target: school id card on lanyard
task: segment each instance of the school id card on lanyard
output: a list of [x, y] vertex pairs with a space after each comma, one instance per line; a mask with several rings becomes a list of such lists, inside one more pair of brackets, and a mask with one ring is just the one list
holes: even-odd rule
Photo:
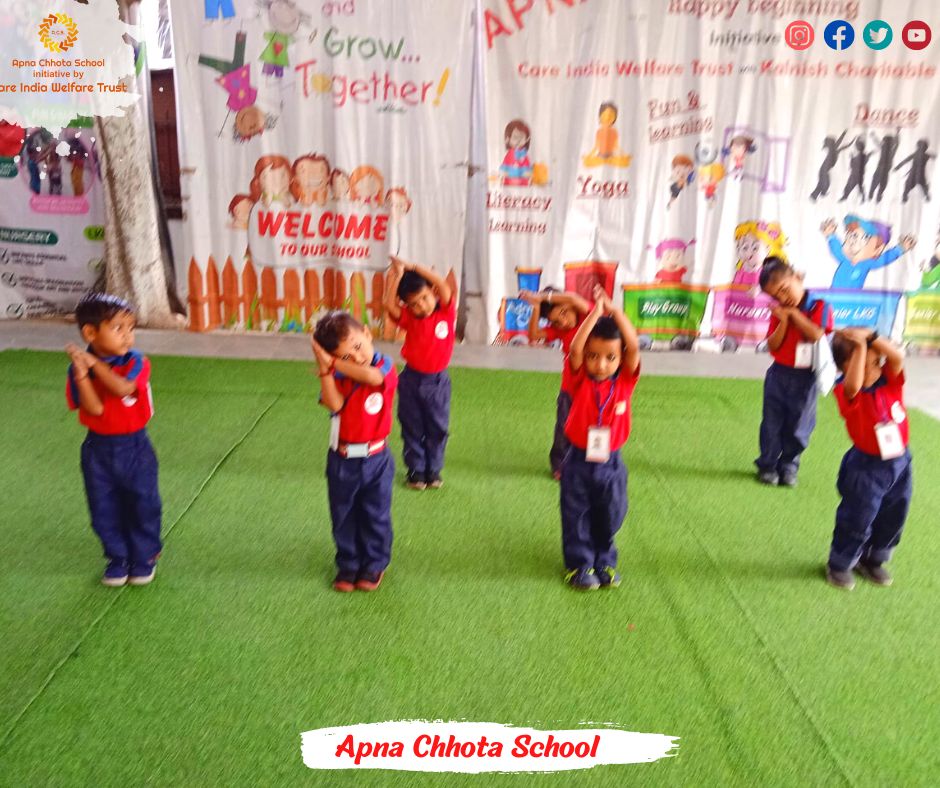
[[903, 456], [905, 448], [899, 427], [906, 417], [902, 406], [897, 401], [890, 414], [887, 405], [886, 398], [881, 387], [875, 391], [875, 396], [878, 407], [880, 421], [875, 427], [875, 434], [882, 460], [894, 459]]
[[609, 460], [611, 452], [611, 427], [602, 425], [603, 415], [613, 396], [617, 380], [612, 379], [610, 390], [605, 401], [602, 406], [597, 386], [594, 387], [594, 395], [598, 410], [597, 425], [589, 427], [586, 452], [585, 457], [588, 462], [604, 463]]

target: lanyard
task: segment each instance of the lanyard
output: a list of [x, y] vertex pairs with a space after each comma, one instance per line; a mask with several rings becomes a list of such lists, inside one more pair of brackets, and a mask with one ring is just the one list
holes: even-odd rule
[[597, 426], [602, 426], [603, 414], [613, 396], [616, 383], [616, 379], [615, 377], [611, 379], [610, 390], [603, 405], [600, 403], [599, 384], [595, 383], [594, 393], [595, 397], [595, 401], [598, 409]]
[[877, 388], [874, 393], [879, 417], [879, 423], [885, 423], [893, 419], [889, 419], [889, 410], [887, 404], [887, 399], [883, 392], [884, 386], [882, 385]]

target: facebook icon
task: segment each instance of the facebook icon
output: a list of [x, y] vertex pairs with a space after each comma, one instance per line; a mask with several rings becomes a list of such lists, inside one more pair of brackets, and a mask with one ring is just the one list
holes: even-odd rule
[[824, 30], [824, 39], [827, 45], [832, 49], [839, 51], [847, 49], [853, 44], [855, 36], [854, 30], [851, 24], [843, 20], [836, 20], [829, 23]]

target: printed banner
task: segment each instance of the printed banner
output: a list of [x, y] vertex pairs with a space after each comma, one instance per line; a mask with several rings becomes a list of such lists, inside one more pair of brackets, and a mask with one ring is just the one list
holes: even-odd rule
[[186, 229], [196, 254], [188, 267], [190, 326], [195, 330], [224, 326], [271, 330], [304, 330], [326, 308], [350, 308], [377, 333], [388, 333], [381, 301], [389, 254], [427, 265], [459, 282], [466, 208], [473, 39], [471, 25], [472, 0], [438, 3], [427, 0], [262, 0], [252, 3], [210, 0], [203, 3], [172, 3], [180, 113], [179, 125]]
[[96, 280], [103, 267], [104, 210], [99, 167], [92, 121], [87, 119], [74, 123], [57, 134], [43, 128], [25, 128], [0, 120], [0, 318], [30, 318], [71, 312], [80, 298]]
[[[519, 271], [539, 269], [540, 283], [589, 293], [594, 281], [619, 294], [644, 339], [656, 346], [690, 348], [695, 341], [728, 350], [761, 346], [769, 320], [769, 302], [757, 287], [761, 263], [768, 254], [784, 255], [804, 275], [807, 288], [833, 302], [837, 325], [866, 325], [915, 343], [940, 345], [934, 294], [920, 282], [931, 270], [940, 212], [934, 193], [940, 173], [939, 47], [926, 45], [940, 30], [940, 9], [923, 3], [866, 0], [701, 2], [690, 0], [484, 0], [482, 24], [485, 58], [489, 260], [486, 298], [488, 331], [498, 341], [525, 342], [528, 311], [518, 303]], [[604, 261], [586, 269], [581, 260]], [[572, 287], [571, 270], [581, 271]]]

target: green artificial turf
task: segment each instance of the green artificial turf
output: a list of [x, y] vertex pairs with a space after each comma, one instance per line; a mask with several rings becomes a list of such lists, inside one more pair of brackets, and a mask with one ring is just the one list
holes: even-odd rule
[[[848, 440], [832, 399], [820, 402], [819, 420], [795, 490], [759, 487], [751, 477], [760, 411], [760, 381], [644, 378], [634, 397], [634, 433], [624, 452], [629, 469], [630, 513], [618, 539], [624, 583], [619, 589], [580, 595], [563, 586], [557, 487], [546, 472], [557, 375], [453, 369], [452, 433], [442, 491], [411, 492], [397, 483], [393, 505], [395, 539], [391, 569], [377, 594], [338, 595], [329, 589], [333, 566], [324, 470], [328, 425], [308, 363], [153, 358], [156, 413], [150, 429], [160, 462], [166, 548], [153, 586], [115, 590], [99, 586], [100, 548], [88, 525], [78, 459], [82, 430], [64, 406], [65, 354], [0, 352], [0, 502], [0, 785], [245, 785], [418, 786], [447, 785], [935, 785], [940, 771], [940, 643], [939, 424], [916, 411], [911, 414], [916, 493], [889, 590], [860, 583], [852, 594], [830, 589], [821, 579], [837, 501], [835, 476]], [[546, 729], [573, 728], [586, 721], [681, 737], [676, 756], [654, 763], [542, 775], [308, 771], [300, 758], [300, 733], [314, 728], [398, 719], [490, 721]], [[397, 424], [391, 446], [400, 457]]]

